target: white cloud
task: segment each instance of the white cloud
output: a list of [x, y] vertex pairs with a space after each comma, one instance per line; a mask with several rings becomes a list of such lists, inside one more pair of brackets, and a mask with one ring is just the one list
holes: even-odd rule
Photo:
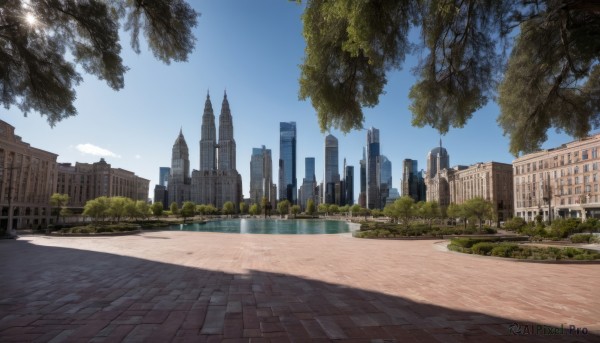
[[121, 156], [110, 151], [94, 145], [89, 143], [85, 143], [87, 144], [78, 144], [76, 147], [77, 150], [84, 154], [88, 154], [96, 156], [121, 158]]

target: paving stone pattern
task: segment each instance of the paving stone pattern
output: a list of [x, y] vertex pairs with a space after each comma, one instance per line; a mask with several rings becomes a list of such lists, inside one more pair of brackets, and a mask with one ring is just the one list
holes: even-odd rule
[[[523, 263], [448, 252], [434, 241], [388, 241], [355, 239], [347, 235], [250, 235], [186, 232], [150, 232], [133, 236], [85, 238], [30, 236], [0, 242], [0, 342], [289, 342], [542, 342], [555, 341], [578, 342], [600, 342], [600, 265]], [[545, 329], [560, 328], [561, 324], [588, 329], [588, 335], [543, 335]], [[526, 335], [513, 335], [508, 328], [517, 323]]]

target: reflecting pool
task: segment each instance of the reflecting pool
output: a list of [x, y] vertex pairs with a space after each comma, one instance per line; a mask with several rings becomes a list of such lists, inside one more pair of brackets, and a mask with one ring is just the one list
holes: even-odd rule
[[232, 219], [230, 220], [219, 220], [203, 223], [170, 225], [168, 229], [174, 231], [220, 232], [225, 233], [260, 234], [333, 234], [350, 232], [350, 224], [342, 221], [310, 219], [298, 219], [294, 220], [276, 219]]

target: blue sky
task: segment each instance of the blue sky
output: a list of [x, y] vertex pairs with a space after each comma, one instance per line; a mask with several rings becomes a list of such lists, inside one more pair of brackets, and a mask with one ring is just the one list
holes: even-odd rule
[[[3, 111], [1, 119], [16, 127], [16, 134], [33, 146], [59, 154], [58, 162], [96, 162], [103, 156], [113, 167], [126, 169], [150, 180], [150, 193], [158, 180], [159, 166], [170, 166], [171, 150], [181, 126], [190, 151], [191, 169], [199, 169], [199, 146], [201, 118], [208, 89], [218, 121], [223, 93], [226, 88], [234, 122], [234, 133], [237, 145], [237, 168], [242, 176], [244, 197], [249, 195], [249, 165], [252, 148], [264, 145], [273, 152], [273, 175], [278, 175], [277, 162], [279, 155], [279, 121], [297, 121], [297, 175], [299, 186], [304, 176], [304, 157], [315, 157], [317, 180], [323, 179], [324, 140], [327, 133], [320, 132], [315, 112], [309, 101], [298, 101], [298, 81], [304, 49], [301, 18], [303, 7], [295, 3], [281, 0], [257, 1], [213, 0], [211, 1], [189, 1], [201, 15], [194, 33], [197, 39], [196, 48], [187, 63], [173, 63], [167, 66], [153, 58], [152, 53], [144, 48], [139, 56], [130, 49], [128, 35], [122, 37], [124, 63], [131, 68], [125, 75], [125, 89], [116, 92], [94, 77], [84, 74], [84, 81], [77, 89], [77, 116], [64, 120], [51, 129], [45, 118], [33, 112], [26, 117], [15, 107]], [[393, 162], [393, 187], [400, 188], [402, 159], [409, 158], [418, 160], [420, 170], [425, 168], [428, 151], [439, 144], [440, 135], [432, 128], [415, 128], [411, 126], [408, 94], [415, 77], [409, 72], [416, 63], [416, 57], [409, 55], [402, 70], [389, 74], [388, 83], [377, 107], [365, 110], [365, 128], [374, 127], [380, 129], [381, 152]], [[511, 163], [513, 157], [508, 151], [508, 140], [495, 122], [500, 109], [491, 102], [475, 114], [463, 129], [453, 129], [441, 139], [450, 156], [450, 165], [492, 161]], [[340, 143], [340, 169], [345, 156], [349, 165], [355, 165], [355, 197], [359, 190], [359, 163], [366, 140], [366, 131], [356, 131], [346, 134], [333, 130]], [[572, 140], [569, 136], [551, 131], [544, 147], [554, 147]]]

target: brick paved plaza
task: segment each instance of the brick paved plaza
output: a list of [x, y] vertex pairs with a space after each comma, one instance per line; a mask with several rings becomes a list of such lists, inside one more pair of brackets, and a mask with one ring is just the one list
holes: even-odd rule
[[[600, 265], [523, 263], [448, 252], [434, 241], [387, 241], [354, 239], [348, 235], [250, 235], [186, 232], [156, 232], [131, 236], [96, 238], [73, 238], [25, 236], [17, 240], [0, 240], [0, 341], [79, 342], [170, 342], [236, 341], [267, 342], [303, 341], [448, 342], [544, 342], [549, 341], [600, 342]], [[534, 332], [536, 325], [561, 326], [584, 327], [593, 332], [585, 336], [553, 336]], [[513, 322], [533, 335], [513, 336], [508, 329]]]

